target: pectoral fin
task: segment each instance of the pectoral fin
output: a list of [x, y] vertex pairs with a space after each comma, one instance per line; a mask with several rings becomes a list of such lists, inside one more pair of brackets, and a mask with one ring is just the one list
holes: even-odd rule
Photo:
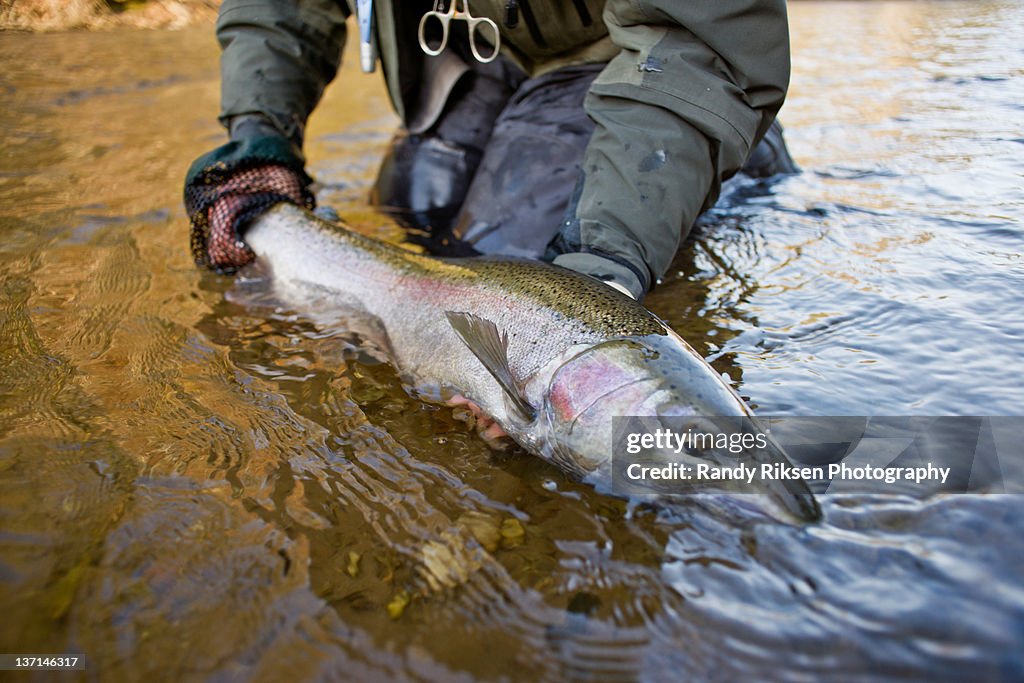
[[511, 371], [507, 354], [508, 339], [506, 334], [500, 333], [493, 322], [470, 313], [446, 311], [445, 315], [455, 331], [470, 350], [490, 373], [523, 416], [529, 420], [533, 420], [537, 412], [529, 403], [525, 397], [522, 389]]

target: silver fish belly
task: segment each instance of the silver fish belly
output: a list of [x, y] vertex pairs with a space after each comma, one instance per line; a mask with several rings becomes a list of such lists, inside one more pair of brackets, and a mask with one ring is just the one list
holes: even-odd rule
[[[745, 403], [691, 347], [640, 304], [588, 276], [539, 262], [496, 258], [442, 259], [416, 254], [323, 221], [303, 209], [281, 204], [253, 222], [244, 237], [272, 277], [275, 296], [300, 311], [358, 320], [412, 385], [445, 388], [471, 399], [525, 449], [600, 487], [610, 489], [614, 416], [647, 416], [653, 419], [690, 420], [695, 425], [708, 425], [704, 418], [723, 416], [753, 417]], [[814, 520], [821, 514], [809, 488], [801, 482], [772, 482], [759, 488], [792, 518]], [[784, 452], [768, 438], [766, 448], [746, 455], [756, 462], [787, 462]]]

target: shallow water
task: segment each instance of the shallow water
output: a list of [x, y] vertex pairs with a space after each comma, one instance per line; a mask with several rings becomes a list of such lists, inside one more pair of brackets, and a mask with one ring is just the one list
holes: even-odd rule
[[[921, 502], [901, 498], [828, 496], [823, 524], [795, 529], [687, 507], [659, 513], [596, 494], [526, 454], [490, 452], [453, 411], [410, 400], [392, 370], [297, 316], [257, 314], [225, 299], [229, 281], [197, 271], [190, 261], [179, 184], [190, 159], [218, 143], [216, 46], [209, 28], [172, 33], [0, 34], [0, 230], [0, 605], [0, 651], [86, 653], [85, 678], [135, 680], [317, 678], [566, 680], [873, 680], [880, 677], [937, 680], [1019, 680], [1024, 677], [1024, 501], [1015, 496], [950, 496]], [[1019, 414], [1024, 323], [1019, 313], [1024, 205], [1024, 10], [1018, 2], [792, 3], [794, 78], [783, 120], [802, 174], [773, 182], [736, 184], [701, 224], [648, 304], [724, 371], [763, 414]], [[312, 120], [308, 153], [321, 196], [360, 230], [393, 240], [399, 232], [364, 206], [368, 184], [394, 123], [377, 79], [349, 71]]]

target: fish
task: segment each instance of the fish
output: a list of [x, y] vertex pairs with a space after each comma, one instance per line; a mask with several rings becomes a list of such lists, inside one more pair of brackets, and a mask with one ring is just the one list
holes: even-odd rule
[[[689, 344], [637, 301], [591, 277], [544, 262], [508, 257], [439, 258], [378, 240], [320, 218], [299, 207], [281, 203], [253, 221], [243, 235], [277, 301], [319, 320], [342, 320], [389, 359], [405, 382], [426, 397], [461, 396], [473, 402], [522, 448], [600, 490], [614, 494], [615, 417], [640, 416], [648, 426], [671, 425], [697, 433], [725, 433], [735, 429], [756, 437], [756, 442], [741, 453], [703, 446], [646, 456], [660, 462], [773, 464], [789, 462], [782, 448], [763, 430], [742, 398]], [[782, 519], [816, 521], [822, 514], [813, 494], [803, 479], [763, 480], [750, 484]], [[740, 418], [735, 427], [722, 427], [721, 416]]]

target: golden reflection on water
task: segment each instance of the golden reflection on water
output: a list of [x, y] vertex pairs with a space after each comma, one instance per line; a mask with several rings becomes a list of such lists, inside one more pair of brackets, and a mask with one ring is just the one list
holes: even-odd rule
[[[13, 107], [5, 110], [4, 228], [2, 441], [4, 601], [9, 613], [1, 632], [6, 651], [82, 650], [105, 678], [177, 677], [191, 671], [261, 675], [365, 671], [398, 678], [408, 669], [430, 679], [453, 667], [491, 678], [528, 663], [530, 675], [557, 677], [566, 658], [548, 656], [548, 629], [565, 621], [565, 602], [585, 589], [562, 585], [554, 543], [561, 536], [588, 538], [603, 525], [581, 499], [587, 492], [520, 454], [494, 456], [452, 412], [412, 401], [387, 366], [361, 364], [345, 342], [286, 317], [266, 322], [223, 300], [226, 280], [198, 272], [190, 262], [178, 192], [188, 161], [221, 140], [216, 114], [216, 48], [208, 28], [166, 35], [135, 33], [10, 36], [0, 48]], [[347, 73], [347, 88], [334, 90], [309, 127], [309, 162], [327, 182], [319, 193], [360, 229], [385, 235], [394, 229], [364, 207], [367, 179], [394, 124], [378, 79]], [[622, 526], [624, 506], [620, 501], [600, 501], [601, 514]], [[674, 598], [652, 575], [653, 606]], [[649, 615], [627, 611], [622, 624], [642, 625]], [[53, 57], [49, 62], [19, 57], [27, 49]], [[486, 651], [466, 649], [465, 642], [488, 643]]]

